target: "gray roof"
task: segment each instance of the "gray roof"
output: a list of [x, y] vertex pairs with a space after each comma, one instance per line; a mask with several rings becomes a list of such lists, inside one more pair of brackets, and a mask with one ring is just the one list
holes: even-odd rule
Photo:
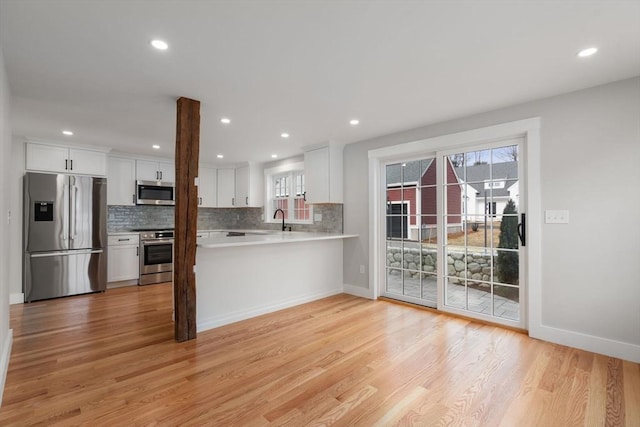
[[433, 159], [410, 161], [388, 165], [386, 168], [386, 180], [387, 186], [399, 185], [401, 183], [414, 183], [419, 182], [422, 176], [432, 163]]
[[[508, 188], [518, 181], [518, 175], [517, 162], [512, 161], [506, 162], [490, 164], [486, 164], [470, 165], [466, 167], [466, 177], [464, 167], [458, 167], [454, 168], [460, 182], [466, 182], [476, 190], [479, 196], [484, 196], [485, 192], [484, 183], [490, 179], [493, 181], [506, 181], [504, 188], [493, 188], [493, 197], [508, 196]], [[489, 190], [486, 194], [489, 195]]]

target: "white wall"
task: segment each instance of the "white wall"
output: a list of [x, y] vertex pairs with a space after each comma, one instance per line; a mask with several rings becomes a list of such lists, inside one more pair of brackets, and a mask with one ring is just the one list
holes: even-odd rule
[[541, 206], [533, 206], [528, 209], [566, 209], [570, 211], [570, 225], [542, 224], [542, 282], [537, 284], [542, 294], [542, 325], [530, 325], [544, 332], [542, 338], [609, 354], [620, 355], [640, 362], [640, 216], [640, 197], [628, 197], [637, 194], [640, 181], [640, 77], [480, 114], [347, 145], [344, 150], [345, 196], [344, 213], [345, 233], [359, 234], [360, 238], [345, 241], [344, 256], [344, 284], [366, 288], [370, 286], [368, 274], [359, 274], [360, 264], [369, 272], [368, 150], [533, 117], [541, 117]]
[[0, 181], [0, 402], [2, 397], [11, 348], [12, 332], [9, 328], [9, 272], [10, 262], [9, 229], [20, 223], [14, 217], [8, 225], [8, 212], [10, 204], [10, 176], [11, 148], [10, 103], [10, 93], [1, 46], [0, 48]]
[[23, 178], [25, 170], [25, 152], [24, 138], [14, 136], [12, 144], [9, 181], [10, 193], [10, 206], [12, 218], [12, 225], [9, 230], [10, 250], [9, 258], [10, 262], [9, 275], [9, 296], [11, 305], [24, 302], [24, 296], [22, 288], [22, 268], [23, 264], [22, 249], [22, 225], [23, 199], [22, 195], [23, 191]]

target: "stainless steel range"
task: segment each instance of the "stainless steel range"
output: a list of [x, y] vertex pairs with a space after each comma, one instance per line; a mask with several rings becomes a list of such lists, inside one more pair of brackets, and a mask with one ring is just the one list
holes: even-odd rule
[[139, 285], [145, 285], [172, 281], [173, 251], [174, 234], [173, 230], [147, 230], [140, 233], [140, 272]]

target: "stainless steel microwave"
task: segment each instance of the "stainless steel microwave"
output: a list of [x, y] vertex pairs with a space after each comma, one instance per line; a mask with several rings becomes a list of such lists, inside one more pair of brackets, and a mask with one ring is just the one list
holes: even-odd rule
[[159, 181], [146, 181], [138, 180], [136, 187], [136, 205], [175, 205], [175, 190], [174, 183]]

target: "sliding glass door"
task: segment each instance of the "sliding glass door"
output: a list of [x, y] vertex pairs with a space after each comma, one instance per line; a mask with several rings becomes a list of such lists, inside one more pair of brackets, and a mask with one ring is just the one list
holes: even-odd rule
[[431, 154], [383, 163], [381, 170], [384, 196], [384, 228], [384, 281], [380, 287], [380, 295], [466, 315], [521, 327], [523, 317], [521, 308], [524, 280], [523, 250], [525, 241], [524, 230], [524, 178], [521, 172], [523, 144], [519, 138], [455, 150], [439, 151]]
[[[481, 315], [518, 322], [521, 318], [520, 302], [523, 279], [520, 251], [523, 236], [519, 236], [520, 212], [523, 212], [523, 183], [519, 165], [521, 154], [520, 141], [513, 140], [497, 145], [462, 151], [440, 156], [443, 167], [451, 168], [454, 173], [447, 173], [442, 186], [442, 194], [448, 205], [441, 218], [442, 225], [447, 231], [441, 247], [441, 252], [446, 260], [443, 277], [443, 304], [448, 308]], [[452, 199], [461, 201], [459, 210], [450, 203]]]
[[436, 244], [437, 228], [436, 195], [437, 191], [436, 180], [436, 158], [422, 158], [387, 164], [384, 171], [385, 180], [386, 212], [385, 220], [386, 224], [385, 242], [386, 274], [385, 284], [382, 294], [389, 297], [434, 307], [437, 303], [437, 268], [436, 264], [437, 250]]

